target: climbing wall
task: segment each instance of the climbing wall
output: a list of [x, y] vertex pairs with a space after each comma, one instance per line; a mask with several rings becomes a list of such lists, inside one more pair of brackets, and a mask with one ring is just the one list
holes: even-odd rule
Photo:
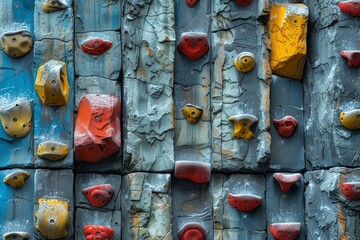
[[210, 240], [300, 240], [335, 239], [360, 240], [360, 161], [358, 148], [360, 123], [359, 70], [360, 59], [359, 32], [360, 1], [316, 0], [39, 0], [32, 1], [3, 0], [0, 4], [0, 123], [0, 148], [3, 155], [0, 161], [0, 235], [3, 239], [150, 240], [162, 239], [187, 240], [195, 239]]

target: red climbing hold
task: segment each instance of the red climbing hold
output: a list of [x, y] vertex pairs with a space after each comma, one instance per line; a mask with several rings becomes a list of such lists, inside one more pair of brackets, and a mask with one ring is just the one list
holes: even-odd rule
[[342, 191], [345, 197], [350, 200], [359, 200], [360, 198], [360, 182], [347, 182], [342, 184]]
[[84, 232], [86, 240], [111, 240], [114, 234], [114, 230], [111, 228], [105, 226], [99, 225], [85, 225], [84, 228]]
[[110, 41], [101, 39], [96, 37], [97, 38], [94, 38], [88, 39], [83, 42], [81, 46], [82, 51], [88, 54], [93, 55], [100, 55], [111, 48], [112, 46], [112, 42]]
[[298, 122], [294, 117], [290, 116], [285, 116], [285, 117], [279, 120], [274, 119], [273, 121], [273, 125], [277, 128], [279, 135], [286, 138], [292, 136], [298, 124]]
[[205, 54], [209, 50], [208, 39], [207, 41], [207, 36], [205, 33], [197, 32], [184, 32], [186, 33], [182, 33], [180, 41], [177, 47], [178, 50], [183, 54], [189, 58], [195, 60], [199, 58]]
[[301, 228], [301, 223], [297, 222], [292, 222], [288, 223], [276, 223], [270, 224], [270, 232], [273, 237], [277, 240], [293, 240], [297, 238], [299, 236]]
[[91, 205], [100, 208], [106, 205], [112, 198], [114, 194], [114, 190], [111, 184], [99, 184], [101, 185], [97, 185], [83, 189], [82, 193], [87, 199]]
[[358, 66], [360, 63], [360, 51], [358, 50], [349, 50], [347, 51], [342, 51], [341, 50], [340, 55], [348, 60], [348, 66], [353, 68]]
[[211, 171], [211, 164], [202, 162], [186, 161], [176, 161], [175, 164], [175, 170], [174, 174], [176, 178], [183, 179], [187, 179], [194, 182], [199, 183], [206, 183], [210, 181]]
[[116, 96], [101, 94], [88, 94], [83, 96], [79, 103], [78, 112], [75, 125], [74, 138], [75, 152], [76, 160], [91, 162], [98, 162], [108, 157], [119, 150], [121, 145], [120, 114], [120, 101]]
[[195, 7], [195, 6], [198, 2], [198, 0], [186, 0], [186, 4], [190, 7], [192, 8]]
[[240, 5], [245, 6], [249, 5], [252, 1], [253, 0], [236, 0], [234, 1]]
[[246, 212], [250, 211], [254, 209], [260, 205], [262, 201], [262, 199], [260, 196], [248, 194], [240, 194], [234, 195], [230, 193], [228, 193], [228, 201], [230, 205], [240, 211]]
[[342, 1], [338, 3], [339, 8], [345, 13], [346, 13], [352, 16], [360, 16], [360, 0], [353, 0], [351, 1]]
[[277, 180], [280, 185], [281, 191], [282, 191], [286, 192], [290, 190], [291, 186], [296, 182], [299, 181], [302, 175], [299, 173], [290, 174], [274, 173], [273, 176], [273, 178]]
[[201, 224], [195, 222], [191, 222], [186, 224], [179, 230], [178, 235], [180, 239], [181, 240], [205, 240], [206, 238], [207, 233], [203, 227], [202, 228]]

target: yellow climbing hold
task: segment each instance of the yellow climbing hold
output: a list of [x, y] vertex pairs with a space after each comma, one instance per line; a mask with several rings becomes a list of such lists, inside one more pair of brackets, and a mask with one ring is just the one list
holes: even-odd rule
[[252, 132], [250, 128], [253, 123], [258, 122], [258, 119], [254, 116], [250, 114], [240, 114], [236, 115], [229, 117], [229, 120], [233, 122], [234, 126], [234, 130], [232, 134], [233, 137], [238, 139], [240, 138], [247, 139], [251, 139], [254, 137], [254, 133]]
[[45, 142], [41, 142], [38, 146], [37, 152], [37, 156], [50, 160], [60, 160], [66, 157], [68, 153], [68, 145], [55, 141], [43, 141]]
[[26, 171], [22, 170], [17, 170], [13, 172], [5, 176], [5, 177], [3, 180], [3, 182], [7, 184], [16, 189], [18, 189], [24, 186], [25, 182], [25, 181], [30, 175], [30, 173]]
[[360, 129], [360, 109], [356, 109], [354, 110], [345, 112], [341, 112], [340, 115], [340, 120], [343, 126], [351, 130], [355, 130]]
[[248, 72], [252, 70], [254, 68], [255, 64], [255, 55], [249, 52], [243, 52], [239, 54], [238, 55], [234, 60], [234, 64], [237, 69], [241, 72]]
[[185, 107], [182, 108], [182, 112], [183, 114], [186, 118], [188, 122], [192, 124], [196, 124], [201, 117], [203, 112], [203, 108], [200, 107], [192, 104], [186, 104]]

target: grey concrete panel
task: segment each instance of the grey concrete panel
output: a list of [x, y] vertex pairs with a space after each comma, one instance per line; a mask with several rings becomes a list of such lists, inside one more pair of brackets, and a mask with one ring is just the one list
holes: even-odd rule
[[8, 185], [3, 182], [3, 179], [9, 174], [20, 169], [8, 169], [10, 170], [6, 170], [0, 171], [0, 187], [1, 191], [0, 198], [1, 205], [0, 206], [0, 237], [2, 237], [4, 233], [16, 231], [27, 232], [29, 235], [30, 239], [33, 239], [33, 228], [34, 224], [33, 219], [33, 215], [34, 183], [34, 170], [29, 170], [21, 169], [26, 171], [30, 173], [30, 176], [26, 179], [23, 187], [19, 189], [15, 189]]
[[[120, 210], [121, 190], [121, 176], [112, 174], [99, 174], [89, 173], [87, 174], [76, 174], [75, 185], [75, 201], [76, 207], [90, 209], [90, 210], [109, 211]], [[91, 187], [95, 185], [99, 185], [100, 184], [111, 184], [114, 190], [114, 197], [110, 200], [108, 204], [101, 208], [97, 208], [91, 205], [82, 193], [81, 191], [85, 188]]]
[[230, 240], [228, 239], [235, 240], [266, 240], [266, 233], [263, 231], [256, 231], [247, 229], [247, 230], [227, 229], [223, 229], [225, 230], [216, 230], [215, 240]]
[[146, 240], [155, 239], [173, 239], [172, 230], [172, 222], [171, 217], [172, 213], [171, 198], [171, 178], [169, 174], [143, 173], [131, 173], [124, 176], [122, 184], [122, 226], [122, 239], [142, 239]]
[[308, 170], [338, 166], [346, 166], [351, 167], [360, 165], [360, 160], [358, 148], [358, 143], [360, 140], [360, 135], [359, 131], [349, 130], [342, 126], [339, 116], [340, 112], [360, 108], [359, 81], [360, 68], [349, 68], [347, 64], [347, 60], [340, 56], [340, 51], [345, 50], [359, 50], [358, 41], [360, 34], [357, 30], [360, 23], [350, 16], [342, 12], [337, 5], [338, 1], [327, 1], [304, 1], [308, 4], [310, 12], [309, 39], [311, 43], [309, 46], [306, 69], [304, 79], [304, 106], [309, 106], [305, 108], [305, 151], [306, 166]]
[[186, 224], [190, 222], [196, 222], [202, 225], [202, 227], [206, 230], [207, 234], [206, 239], [210, 240], [214, 239], [213, 234], [212, 206], [211, 186], [207, 183], [203, 184], [195, 183], [188, 180], [184, 180], [173, 178], [172, 181], [172, 188], [173, 210], [173, 216], [172, 220], [173, 226], [174, 239], [179, 239], [178, 234], [179, 230]]
[[[74, 178], [73, 174], [71, 170], [53, 170], [37, 169], [35, 175], [34, 185], [35, 197], [33, 201], [34, 207], [34, 214], [38, 209], [38, 199], [41, 198], [52, 199], [56, 199], [68, 202], [68, 209], [70, 218], [69, 223], [67, 229], [67, 237], [63, 239], [74, 239], [74, 199], [73, 192]], [[46, 239], [34, 226], [34, 239], [39, 239], [44, 240]], [[34, 215], [34, 223], [36, 219]]]
[[76, 208], [75, 219], [76, 219], [75, 224], [75, 240], [85, 240], [84, 229], [84, 225], [100, 225], [112, 228], [114, 231], [114, 236], [111, 238], [114, 240], [121, 240], [121, 213], [119, 210], [106, 212], [100, 211], [96, 211], [79, 208]]
[[304, 181], [303, 177], [297, 182], [292, 186], [288, 192], [283, 192], [281, 191], [279, 183], [273, 178], [273, 174], [266, 174], [266, 196], [267, 218], [267, 224], [268, 240], [274, 240], [274, 239], [269, 230], [270, 224], [274, 223], [301, 222], [301, 228], [300, 235], [295, 239], [304, 240], [306, 233], [304, 221]]
[[[253, 174], [234, 174], [230, 175], [218, 174], [213, 174], [212, 179], [213, 215], [214, 227], [217, 232], [224, 230], [233, 229], [238, 231], [243, 230], [260, 231], [262, 236], [266, 228], [265, 179], [263, 175]], [[231, 206], [228, 202], [228, 193], [237, 194], [250, 194], [259, 196], [263, 199], [261, 205], [251, 211], [245, 212], [239, 211]], [[216, 235], [223, 236], [228, 236], [232, 233], [227, 233], [216, 233]], [[236, 237], [240, 233], [234, 233]]]
[[[258, 15], [257, 7], [258, 2], [254, 1], [246, 8], [240, 6], [233, 1], [213, 1], [213, 8], [212, 35], [213, 52], [213, 82], [211, 86], [212, 109], [213, 169], [217, 171], [236, 171], [240, 170], [253, 171], [265, 171], [270, 157], [270, 147], [271, 137], [268, 131], [270, 126], [269, 109], [270, 105], [269, 100], [269, 85], [271, 77], [269, 67], [267, 62], [268, 58], [268, 40], [265, 34], [265, 26], [254, 18]], [[233, 126], [232, 122], [228, 120], [229, 116], [240, 114], [251, 114], [258, 118], [259, 122], [254, 125], [253, 130], [255, 138], [251, 140], [241, 139], [234, 139], [231, 135], [233, 130]], [[239, 72], [235, 67], [233, 62], [235, 57], [242, 51], [248, 51], [255, 55], [256, 63], [255, 67], [251, 72], [245, 73]]]
[[305, 220], [307, 232], [307, 239], [357, 239], [360, 235], [360, 203], [358, 200], [350, 201], [342, 194], [342, 183], [349, 182], [356, 182], [360, 181], [360, 168], [351, 169], [347, 168], [337, 167], [326, 170], [318, 170], [305, 173], [305, 182], [306, 186], [305, 199]]
[[270, 95], [271, 99], [271, 108], [270, 113], [272, 122], [274, 118], [278, 120], [286, 116], [293, 116], [298, 122], [297, 128], [292, 136], [287, 138], [280, 136], [275, 126], [271, 123], [270, 133], [272, 138], [271, 145], [271, 159], [269, 169], [276, 171], [300, 171], [305, 168], [304, 153], [304, 130], [303, 107], [303, 89], [302, 82], [300, 81], [280, 77], [273, 75], [270, 87], [271, 91]]
[[175, 42], [174, 21], [174, 1], [169, 0], [139, 2], [125, 1], [123, 5], [124, 16], [122, 30], [124, 55], [123, 67], [124, 71], [123, 75], [124, 99], [124, 123], [125, 127], [124, 144], [124, 167], [126, 172], [135, 171], [171, 171], [174, 166], [174, 148], [173, 144], [174, 132], [174, 111], [172, 95], [173, 89], [173, 77]]
[[[75, 71], [76, 75], [83, 76], [97, 76], [110, 79], [116, 80], [120, 77], [121, 61], [122, 61], [121, 54], [121, 46], [120, 33], [113, 31], [106, 31], [102, 32], [94, 32], [78, 33], [76, 34], [75, 57]], [[95, 38], [96, 37], [113, 42], [112, 43], [112, 47], [108, 50], [100, 55], [91, 55], [86, 53], [81, 50], [81, 46], [84, 41], [91, 38]]]
[[75, 32], [77, 33], [81, 32], [98, 31], [116, 30], [120, 29], [121, 20], [121, 16], [120, 7], [121, 0], [104, 0], [100, 1], [96, 0], [89, 0], [85, 1], [81, 0], [76, 0], [74, 4], [75, 26]]

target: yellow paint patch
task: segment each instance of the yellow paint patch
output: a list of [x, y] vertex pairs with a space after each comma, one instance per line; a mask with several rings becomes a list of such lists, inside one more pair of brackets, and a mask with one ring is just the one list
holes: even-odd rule
[[298, 80], [302, 79], [307, 47], [306, 45], [308, 14], [308, 9], [306, 5], [302, 4], [279, 4], [277, 5], [273, 5], [270, 10], [270, 19], [268, 23], [272, 48], [270, 60], [270, 66], [273, 74]]

